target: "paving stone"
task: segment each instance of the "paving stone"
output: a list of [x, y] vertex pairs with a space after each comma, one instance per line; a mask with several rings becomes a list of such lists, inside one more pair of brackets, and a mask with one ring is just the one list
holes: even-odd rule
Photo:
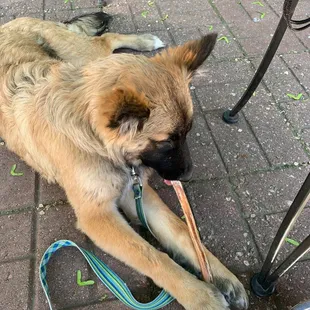
[[207, 84], [204, 86], [196, 87], [195, 92], [203, 111], [207, 112], [211, 110], [223, 109], [225, 110], [233, 107], [239, 100], [246, 89], [247, 85], [247, 82], [240, 82], [238, 83], [227, 83], [223, 84], [219, 83], [215, 84]]
[[294, 102], [280, 103], [281, 108], [285, 111], [285, 114], [294, 127], [295, 128], [301, 133], [302, 129], [310, 128], [310, 121], [309, 117], [310, 113], [310, 101], [308, 98], [307, 100], [295, 101]]
[[[212, 8], [206, 1], [202, 0], [195, 0], [195, 3], [189, 0], [177, 1], [179, 0], [172, 0], [168, 1], [164, 0], [157, 0], [156, 2], [159, 6], [161, 9], [162, 13], [168, 13], [169, 16], [169, 14], [175, 12], [179, 12], [184, 14], [185, 16], [185, 12], [192, 11], [199, 11], [205, 13], [206, 18], [204, 19], [210, 20], [211, 16], [213, 20], [216, 16], [216, 15]], [[191, 25], [191, 23], [190, 22], [187, 26]]]
[[293, 134], [290, 127], [285, 118], [281, 113], [268, 93], [267, 94], [261, 91], [254, 97], [249, 102], [244, 109], [244, 113], [253, 131], [265, 152], [272, 165], [290, 164], [307, 162], [308, 158], [305, 153], [301, 144]]
[[[244, 39], [239, 40], [249, 55], [258, 54], [264, 54], [272, 37], [275, 32], [280, 19], [269, 7], [264, 1], [260, 2], [265, 6], [260, 8], [255, 2], [243, 1], [242, 5], [249, 15], [252, 23], [249, 28], [249, 22], [247, 19], [242, 26], [242, 21], [234, 21], [232, 28], [237, 34], [240, 37]], [[303, 51], [305, 48], [298, 40], [294, 34], [288, 31], [285, 35], [278, 49], [277, 53], [288, 53], [298, 51]], [[265, 15], [261, 18], [262, 11]], [[238, 26], [235, 26], [236, 22]]]
[[[63, 248], [58, 251], [50, 261], [47, 270], [47, 277], [51, 295], [52, 302], [57, 308], [61, 308], [73, 305], [79, 303], [84, 303], [91, 300], [91, 294], [95, 287], [93, 286], [85, 286], [81, 287], [76, 284], [76, 273], [78, 269], [81, 270], [83, 279], [89, 279], [90, 275], [88, 272], [87, 263], [81, 254], [75, 248]], [[49, 309], [42, 289], [39, 282], [39, 277], [37, 273], [40, 260], [45, 250], [54, 242], [61, 239], [65, 239], [72, 240], [80, 246], [87, 249], [88, 244], [84, 235], [76, 229], [76, 219], [72, 208], [68, 205], [56, 205], [58, 206], [38, 211], [37, 254], [37, 261], [35, 281], [36, 291], [35, 310], [42, 310]]]
[[201, 35], [198, 29], [198, 28], [182, 28], [178, 29], [172, 29], [171, 32], [175, 42], [176, 42], [177, 45], [181, 45], [188, 41], [196, 39], [198, 39], [202, 36]]
[[233, 61], [216, 61], [209, 58], [197, 71], [193, 79], [192, 84], [197, 87], [206, 86], [206, 85], [211, 86], [215, 84], [223, 84], [238, 83], [250, 80], [254, 74], [250, 65], [250, 61], [243, 59], [242, 60], [238, 59]]
[[[253, 232], [256, 243], [260, 251], [264, 258], [266, 258], [268, 252], [272, 242], [282, 221], [286, 214], [286, 212], [282, 212], [284, 213], [270, 214], [271, 215], [258, 216], [248, 219], [249, 224]], [[308, 228], [309, 224], [310, 208], [305, 208], [298, 219], [292, 230], [288, 235], [288, 237], [301, 243], [309, 234]], [[287, 242], [285, 242], [282, 247], [276, 260], [277, 264], [287, 257], [296, 247], [292, 245]], [[309, 255], [306, 255], [306, 258], [309, 258]]]
[[[238, 38], [255, 38], [263, 36], [269, 38], [273, 35], [277, 26], [279, 19], [275, 14], [268, 6], [265, 1], [260, 1], [265, 7], [261, 7], [251, 1], [242, 1], [241, 6], [247, 16], [239, 19], [229, 20], [229, 27]], [[261, 13], [266, 13], [262, 19], [261, 17]]]
[[67, 201], [67, 199], [66, 195], [64, 191], [59, 185], [55, 184], [50, 184], [45, 180], [42, 178], [40, 178], [40, 184], [39, 199], [39, 203], [44, 204], [52, 204], [59, 201]]
[[[265, 1], [260, 1], [260, 2], [263, 6], [263, 7], [254, 2], [255, 3], [248, 1], [242, 1], [242, 6], [246, 11], [252, 20], [257, 23], [267, 22], [272, 23], [272, 21], [276, 20], [276, 22], [277, 22], [279, 18], [274, 12], [268, 5]], [[262, 17], [261, 15], [262, 13], [266, 14]]]
[[[271, 0], [273, 1], [266, 0], [265, 2], [269, 4], [269, 7], [270, 5], [278, 16], [281, 16], [283, 11], [283, 1], [281, 0]], [[304, 1], [302, 0], [298, 2]]]
[[72, 9], [85, 8], [98, 8], [102, 7], [102, 2], [99, 0], [75, 0], [71, 2], [72, 8]]
[[91, 13], [101, 11], [97, 8], [82, 8], [84, 9], [68, 10], [58, 10], [52, 9], [46, 10], [45, 16], [45, 20], [60, 21], [62, 22], [67, 21], [77, 16], [78, 16]]
[[63, 10], [47, 9], [45, 12], [45, 20], [58, 21], [62, 22], [67, 21], [74, 17], [75, 16], [71, 10]]
[[309, 261], [298, 263], [285, 275], [280, 279], [277, 285], [277, 292], [276, 297], [278, 308], [282, 310], [288, 310], [292, 307], [302, 302], [309, 301], [310, 291], [310, 285], [309, 287], [310, 279], [310, 266]]
[[297, 5], [294, 14], [294, 19], [302, 19], [309, 18], [310, 16], [310, 5], [309, 1], [305, 0], [300, 0]]
[[165, 30], [165, 26], [161, 20], [162, 17], [159, 14], [156, 6], [155, 5], [150, 7], [146, 2], [140, 3], [142, 2], [136, 2], [130, 6], [134, 21], [138, 31], [142, 31], [143, 32], [148, 31], [161, 30]]
[[241, 114], [238, 124], [226, 124], [222, 119], [223, 110], [219, 110], [205, 115], [206, 120], [210, 127], [214, 137], [229, 173], [231, 174], [268, 167], [268, 163], [265, 158], [256, 140]]
[[187, 139], [189, 148], [191, 153], [193, 164], [194, 166], [193, 179], [206, 179], [218, 177], [222, 177], [226, 175], [226, 171], [212, 139], [212, 137], [207, 127], [207, 125], [202, 115], [197, 114], [194, 118], [193, 127], [189, 134]]
[[24, 16], [29, 16], [27, 15], [32, 14], [36, 13], [40, 15], [38, 16], [42, 16], [43, 10], [43, 0], [32, 0], [28, 1], [16, 0], [2, 0], [0, 4], [0, 16], [13, 16], [17, 17]]
[[161, 188], [166, 187], [166, 186], [162, 178], [154, 171], [150, 178], [149, 179], [149, 183], [152, 188], [157, 191], [157, 190]]
[[[157, 193], [167, 206], [176, 214], [180, 217], [183, 216], [183, 212], [175, 192], [172, 186], [167, 186], [164, 182], [164, 187], [162, 187], [156, 190]], [[184, 184], [186, 189], [189, 187], [190, 187], [190, 183], [188, 184]]]
[[[230, 29], [234, 35], [237, 39], [252, 39], [253, 44], [256, 44], [257, 40], [256, 39], [262, 36], [266, 39], [270, 41], [274, 33], [277, 26], [278, 20], [271, 15], [267, 15], [265, 18], [256, 22], [252, 19], [248, 18], [244, 20], [235, 20], [228, 25]], [[267, 48], [267, 46], [261, 46], [262, 50]]]
[[308, 154], [310, 151], [310, 128], [308, 129], [303, 129], [301, 132], [301, 136], [305, 142], [308, 149]]
[[[199, 11], [186, 11], [186, 15], [182, 12], [174, 11], [167, 15], [169, 16], [165, 21], [165, 22], [169, 28], [170, 29], [185, 28], [189, 25], [192, 27], [199, 27], [203, 26], [207, 23], [208, 24], [217, 24], [221, 21], [218, 18], [211, 10], [205, 11], [197, 10]], [[168, 13], [163, 11], [163, 16]], [[206, 12], [208, 12], [208, 16], [206, 16]]]
[[[204, 26], [206, 23], [211, 24], [215, 24], [220, 23], [220, 20], [215, 13], [212, 8], [207, 2], [198, 2], [197, 4], [195, 0], [195, 5], [189, 1], [174, 1], [164, 2], [158, 3], [163, 17], [168, 15], [167, 19], [165, 19], [165, 23], [167, 24], [170, 29], [187, 28], [190, 24], [190, 27], [195, 27]], [[186, 14], [183, 13], [186, 12]]]
[[28, 302], [28, 296], [29, 282], [28, 284], [30, 263], [27, 259], [26, 261], [18, 261], [4, 264], [0, 265], [0, 305], [1, 309], [12, 310], [28, 310], [27, 304]]
[[[265, 75], [263, 80], [264, 80], [268, 88], [272, 93], [275, 99], [279, 102], [294, 101], [291, 99], [287, 96], [288, 93], [295, 94], [304, 93], [303, 89], [285, 64], [279, 57], [275, 57], [269, 67]], [[252, 62], [257, 69], [261, 59], [253, 59]], [[307, 99], [307, 95], [305, 94], [303, 99]]]
[[198, 102], [197, 96], [195, 92], [196, 87], [190, 84], [189, 89], [190, 87], [190, 92], [192, 100], [193, 106], [193, 113], [194, 111], [193, 120], [195, 121], [196, 116], [203, 116], [202, 109], [202, 108], [199, 101]]
[[31, 242], [32, 220], [32, 212], [25, 212], [27, 213], [13, 214], [0, 216], [0, 236], [1, 234], [0, 243], [0, 260], [7, 260], [20, 257], [25, 256], [29, 254], [31, 249]]
[[[156, 2], [159, 6], [163, 15], [168, 14], [168, 18], [166, 19], [166, 23], [174, 26], [174, 21], [176, 28], [186, 28], [190, 26], [193, 27], [195, 22], [200, 22], [201, 25], [205, 25], [205, 21], [209, 21], [207, 22], [217, 24], [221, 22], [211, 6], [206, 2], [202, 0], [196, 0], [195, 3], [188, 0], [182, 1], [173, 0], [171, 1], [160, 0]], [[182, 18], [189, 13], [196, 13], [196, 21], [192, 20], [183, 27]], [[201, 20], [199, 20], [200, 13], [204, 13], [204, 18]], [[181, 17], [179, 21], [173, 19], [178, 15]], [[173, 16], [173, 18], [169, 17]], [[186, 14], [183, 13], [186, 12]]]
[[122, 3], [116, 2], [118, 3], [113, 3], [104, 9], [105, 12], [113, 16], [113, 19], [110, 24], [109, 29], [110, 32], [127, 33], [135, 33], [136, 29], [133, 20], [129, 7], [126, 3]]
[[[304, 19], [308, 17], [309, 17], [309, 13], [310, 7], [309, 2], [306, 0], [300, 0], [297, 5], [293, 16], [294, 19]], [[273, 1], [268, 0], [269, 5], [273, 8], [280, 17], [283, 11], [283, 1], [281, 0], [271, 0]]]
[[227, 23], [231, 23], [237, 20], [245, 21], [245, 20], [249, 19], [249, 17], [246, 12], [238, 2], [240, 1], [233, 1], [217, 0], [213, 0], [214, 5], [218, 10], [220, 14], [225, 20]]
[[[306, 0], [300, 0], [296, 8], [293, 18], [298, 20], [299, 19], [304, 19], [308, 17], [309, 17], [310, 7], [309, 2]], [[309, 49], [310, 47], [310, 36], [308, 30], [303, 30], [305, 31], [294, 32], [294, 35], [300, 39], [305, 46]], [[283, 6], [283, 1], [281, 0], [271, 0], [273, 1], [268, 1], [269, 5], [271, 5], [280, 18], [281, 14], [282, 16]]]
[[[236, 38], [232, 36], [226, 27], [220, 24], [213, 26], [212, 32], [217, 32], [218, 34], [218, 40], [212, 53], [215, 57], [219, 59], [224, 58], [233, 58], [242, 57], [244, 56], [242, 51], [237, 43]], [[201, 32], [207, 34], [209, 29], [210, 28], [205, 28], [201, 27]], [[225, 37], [228, 41], [228, 44], [225, 39]]]
[[308, 92], [310, 91], [310, 63], [306, 61], [305, 60], [305, 59], [310, 58], [310, 54], [308, 53], [300, 53], [302, 54], [283, 55], [283, 58], [286, 63], [293, 71], [296, 76], [299, 80], [301, 85], [305, 87]]
[[261, 214], [268, 214], [288, 210], [288, 209], [306, 178], [309, 171], [309, 168], [300, 167], [302, 168], [293, 168], [281, 170], [261, 172], [261, 173], [231, 178], [234, 190], [240, 199], [245, 216], [249, 217]]
[[249, 309], [252, 310], [276, 310], [277, 308], [275, 302], [275, 297], [273, 296], [262, 298], [257, 297], [252, 291], [250, 286], [250, 282], [253, 275], [253, 273], [244, 273], [239, 275], [238, 276], [238, 277], [241, 282], [244, 286], [248, 294], [249, 298]]
[[0, 25], [7, 23], [15, 18], [13, 17], [15, 16], [3, 16], [1, 17], [0, 15]]
[[[105, 302], [93, 305], [88, 305], [84, 307], [74, 308], [77, 310], [102, 310], [104, 307], [104, 309], [115, 310], [128, 310], [129, 308], [119, 301], [117, 300], [113, 300], [109, 301], [105, 301]], [[170, 310], [180, 310], [185, 309], [175, 301], [170, 304], [164, 307], [166, 308], [163, 309]]]
[[310, 48], [310, 36], [308, 32], [306, 31], [300, 31], [296, 33], [295, 32], [295, 36], [297, 36], [304, 46], [309, 50]]
[[45, 0], [44, 7], [45, 11], [54, 10], [52, 11], [59, 10], [57, 11], [64, 10], [71, 10], [72, 6], [72, 1], [70, 1], [70, 0], [66, 2], [62, 0]]
[[[34, 204], [34, 183], [35, 175], [31, 168], [21, 161], [18, 156], [7, 150], [5, 146], [0, 145], [0, 159], [1, 157], [0, 166], [0, 210], [12, 210], [17, 208], [33, 206]], [[23, 176], [13, 176], [9, 173], [11, 169], [14, 164], [16, 164], [16, 172], [23, 172]]]
[[[249, 56], [264, 55], [272, 38], [272, 35], [262, 36], [258, 37], [253, 40], [253, 38], [244, 38], [238, 39], [240, 43]], [[288, 32], [285, 36], [281, 42], [278, 49], [278, 53], [285, 54], [303, 52], [305, 51], [305, 48], [297, 39], [292, 33]]]
[[181, 305], [176, 302], [178, 301], [173, 301], [172, 303], [165, 307], [167, 310], [184, 310], [184, 309]]
[[[227, 29], [221, 24], [213, 24], [215, 25], [204, 26], [200, 26], [198, 30], [198, 28], [189, 28], [175, 29], [171, 30], [173, 36], [175, 40], [178, 45], [183, 43], [189, 40], [198, 39], [203, 35], [207, 35], [209, 33], [214, 32], [218, 33], [218, 39], [225, 35], [228, 39], [230, 43], [226, 43], [225, 40], [219, 40], [216, 44], [214, 49], [211, 55], [217, 58], [224, 58], [239, 57], [243, 56], [242, 52], [239, 48], [233, 37], [229, 33]], [[212, 26], [212, 30], [210, 30], [209, 26]]]
[[[224, 179], [220, 181], [211, 181], [207, 183], [202, 183], [192, 184], [188, 190], [192, 208], [195, 215], [203, 243], [226, 265], [234, 271], [242, 272], [249, 270], [257, 269], [258, 258], [257, 260], [255, 247], [251, 240], [249, 232], [240, 214], [229, 185]], [[242, 255], [238, 256], [239, 251]]]
[[100, 310], [104, 309], [115, 310], [128, 310], [128, 307], [118, 300], [104, 300], [102, 303], [86, 305], [85, 307], [80, 307], [74, 309], [78, 310]]

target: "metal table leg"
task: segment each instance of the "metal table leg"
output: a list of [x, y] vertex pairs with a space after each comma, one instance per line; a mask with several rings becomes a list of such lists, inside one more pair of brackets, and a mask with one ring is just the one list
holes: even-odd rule
[[[286, 237], [310, 198], [310, 173], [297, 195], [283, 221], [270, 248], [267, 256], [260, 273], [254, 275], [251, 281], [251, 285], [252, 289], [257, 296], [268, 296], [274, 293], [276, 281], [283, 275], [302, 257], [310, 250], [310, 235], [277, 267], [273, 273], [270, 273], [273, 264]], [[223, 120], [230, 124], [238, 122], [238, 113], [247, 103], [260, 83], [270, 64], [280, 44], [288, 26], [296, 31], [300, 31], [309, 27], [310, 18], [298, 21], [291, 19], [299, 0], [284, 0], [283, 13], [276, 30], [263, 59], [260, 64], [249, 86], [241, 98], [232, 110], [225, 111], [223, 115]], [[302, 25], [298, 28], [293, 28], [291, 24]]]
[[[238, 122], [238, 117], [239, 119], [238, 113], [246, 104], [253, 94], [256, 89], [260, 83], [272, 60], [280, 44], [288, 26], [286, 18], [284, 12], [279, 23], [263, 59], [260, 64], [250, 84], [245, 92], [241, 98], [235, 106], [230, 110], [225, 111], [223, 115], [223, 119], [226, 123], [230, 123], [230, 124]], [[299, 0], [291, 0], [290, 7], [291, 13], [292, 15]]]
[[267, 256], [261, 271], [252, 278], [251, 285], [253, 292], [258, 296], [268, 296], [274, 293], [276, 281], [283, 275], [304, 255], [310, 250], [310, 235], [280, 264], [280, 266], [276, 268], [274, 272], [270, 274], [270, 271], [274, 262], [285, 239], [291, 229], [307, 203], [310, 199], [310, 172], [306, 179], [294, 200], [281, 225], [270, 248]]

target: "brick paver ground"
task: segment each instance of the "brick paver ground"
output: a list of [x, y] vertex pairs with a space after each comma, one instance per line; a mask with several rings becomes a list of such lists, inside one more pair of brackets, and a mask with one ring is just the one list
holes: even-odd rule
[[[295, 33], [288, 31], [271, 66], [255, 96], [241, 114], [239, 124], [225, 125], [221, 119], [223, 110], [234, 105], [248, 84], [264, 53], [278, 22], [281, 11], [283, 0], [260, 0], [261, 5], [248, 0], [117, 0], [73, 0], [66, 3], [62, 0], [0, 0], [0, 24], [21, 16], [31, 16], [45, 19], [64, 20], [83, 13], [103, 10], [115, 16], [109, 30], [122, 33], [151, 32], [159, 36], [168, 45], [179, 44], [213, 30], [229, 41], [219, 40], [212, 55], [193, 80], [191, 88], [195, 109], [195, 123], [189, 137], [195, 168], [194, 178], [186, 187], [205, 244], [238, 275], [250, 294], [249, 281], [252, 274], [259, 269], [282, 219], [309, 171], [310, 147], [310, 53], [310, 31]], [[58, 239], [71, 239], [86, 248], [93, 251], [123, 277], [137, 298], [144, 301], [150, 300], [159, 291], [150, 281], [98, 249], [75, 228], [75, 217], [62, 190], [57, 185], [49, 185], [5, 147], [5, 142], [0, 143], [0, 309], [11, 310], [43, 310], [48, 308], [39, 284], [37, 269], [40, 257], [49, 244]], [[53, 301], [57, 309], [95, 310], [100, 309], [126, 309], [98, 281], [77, 252], [73, 250], [63, 250], [51, 263], [48, 272]], [[276, 309], [285, 310], [310, 297], [310, 262], [307, 257], [280, 280], [276, 294], [266, 300], [250, 296], [250, 310]], [[310, 208], [306, 208], [289, 237], [301, 241], [310, 231]], [[181, 215], [174, 194], [155, 177], [154, 185], [168, 204]], [[78, 287], [75, 281], [76, 269], [82, 270], [83, 277], [94, 279], [96, 284], [89, 287]], [[309, 0], [300, 0], [296, 13], [299, 18], [309, 17], [310, 5]], [[17, 164], [17, 170], [25, 173], [20, 178], [9, 175], [13, 164]], [[286, 256], [294, 247], [287, 243], [281, 253], [280, 259]], [[288, 97], [287, 93], [304, 95], [301, 100], [296, 101]], [[166, 309], [182, 309], [176, 302]], [[140, 14], [144, 11], [149, 11], [145, 18]]]

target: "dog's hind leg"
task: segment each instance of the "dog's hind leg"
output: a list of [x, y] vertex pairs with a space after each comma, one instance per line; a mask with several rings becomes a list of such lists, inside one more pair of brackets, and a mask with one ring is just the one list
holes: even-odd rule
[[[197, 257], [185, 223], [169, 209], [152, 188], [148, 185], [144, 185], [143, 196], [143, 200], [144, 210], [150, 226], [157, 238], [163, 246], [172, 251], [174, 255], [183, 257], [196, 271], [200, 269]], [[246, 309], [248, 306], [248, 300], [246, 292], [238, 279], [213, 255], [205, 247], [205, 252], [213, 274], [214, 283], [226, 298], [230, 304], [238, 309]], [[131, 193], [122, 199], [121, 206], [124, 211], [129, 218], [137, 218], [135, 203]]]
[[138, 35], [132, 34], [128, 35], [124, 34], [108, 33], [104, 33], [100, 38], [96, 38], [96, 41], [103, 45], [105, 47], [109, 47], [112, 53], [115, 49], [123, 48], [127, 48], [139, 51], [150, 51], [158, 49], [164, 47], [165, 45], [157, 36], [150, 34], [146, 34]]
[[76, 34], [87, 36], [99, 36], [107, 29], [109, 24], [113, 17], [103, 12], [96, 12], [75, 17], [68, 21], [63, 22], [45, 21], [39, 19], [26, 17], [18, 18], [5, 24], [0, 27], [3, 29], [8, 29], [13, 30], [17, 32], [27, 32], [27, 34], [33, 33], [40, 34], [41, 31], [48, 30], [53, 30], [57, 32], [60, 28], [67, 30]]
[[113, 17], [103, 12], [96, 12], [75, 17], [72, 19], [63, 23], [67, 28], [69, 30], [76, 33], [81, 34], [85, 34], [89, 36], [98, 36], [102, 34], [108, 27], [109, 24]]

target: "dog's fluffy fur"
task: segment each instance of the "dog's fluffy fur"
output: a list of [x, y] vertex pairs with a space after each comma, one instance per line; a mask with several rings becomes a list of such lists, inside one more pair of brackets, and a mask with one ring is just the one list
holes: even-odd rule
[[79, 17], [67, 23], [57, 23], [28, 18], [17, 19], [0, 27], [0, 135], [6, 142], [7, 146], [50, 182], [57, 182], [64, 188], [77, 217], [78, 226], [99, 247], [152, 279], [155, 283], [169, 292], [187, 309], [197, 310], [202, 309], [222, 310], [228, 308], [228, 303], [240, 309], [247, 307], [247, 295], [242, 285], [233, 274], [205, 249], [214, 277], [214, 284], [202, 282], [179, 266], [165, 254], [157, 250], [135, 233], [120, 214], [117, 207], [121, 208], [129, 218], [136, 220], [137, 216], [131, 188], [130, 166], [135, 166], [143, 179], [144, 189], [143, 203], [150, 226], [160, 242], [176, 254], [182, 255], [195, 269], [200, 268], [185, 224], [171, 212], [147, 183], [150, 166], [163, 175], [180, 177], [190, 170], [186, 163], [188, 156], [184, 149], [185, 137], [191, 125], [193, 111], [188, 84], [193, 73], [209, 55], [216, 41], [216, 35], [212, 34], [178, 47], [171, 48], [152, 58], [127, 54], [112, 54], [115, 49], [125, 47], [143, 51], [150, 51], [164, 46], [159, 38], [149, 34], [141, 35], [126, 35], [106, 33], [98, 37], [89, 37], [103, 33], [110, 18], [100, 13]]

